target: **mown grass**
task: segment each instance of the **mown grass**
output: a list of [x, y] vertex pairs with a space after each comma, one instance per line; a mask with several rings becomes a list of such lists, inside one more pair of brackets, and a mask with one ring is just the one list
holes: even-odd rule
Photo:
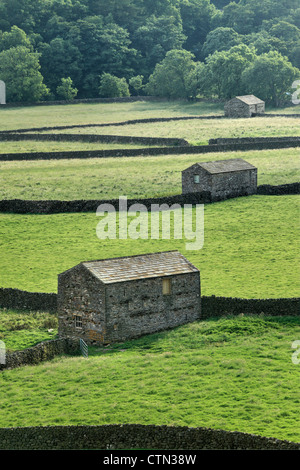
[[299, 148], [290, 149], [237, 152], [233, 152], [192, 155], [171, 155], [151, 157], [112, 158], [83, 160], [77, 159], [68, 160], [0, 162], [0, 199], [20, 199], [39, 200], [110, 199], [125, 195], [129, 198], [157, 197], [181, 193], [181, 171], [198, 161], [208, 161], [235, 158], [242, 158], [258, 168], [258, 184], [284, 184], [299, 181]]
[[52, 339], [57, 335], [57, 319], [56, 315], [46, 312], [37, 312], [23, 311], [8, 309], [0, 309], [0, 340], [5, 342], [6, 351], [12, 351], [21, 350], [35, 345], [40, 342]]
[[57, 292], [57, 274], [85, 260], [98, 259], [177, 249], [201, 270], [202, 295], [216, 295], [246, 298], [264, 298], [295, 297], [299, 296], [299, 241], [300, 237], [299, 214], [299, 196], [256, 196], [234, 199], [204, 206], [204, 246], [200, 249], [188, 250], [186, 243], [202, 239], [197, 231], [191, 238], [182, 231], [182, 239], [174, 239], [173, 221], [171, 217], [170, 239], [151, 239], [150, 232], [147, 239], [119, 239], [118, 226], [116, 232], [116, 239], [97, 239], [96, 228], [101, 219], [94, 213], [85, 213], [38, 215], [1, 214], [0, 281], [2, 287], [12, 287], [30, 291]]
[[[197, 145], [208, 144], [209, 140], [213, 138], [217, 138], [258, 137], [269, 137], [300, 136], [300, 130], [299, 119], [291, 117], [281, 117], [271, 118], [266, 116], [257, 118], [247, 119], [181, 120], [177, 121], [157, 122], [131, 124], [123, 126], [92, 127], [71, 129], [66, 132], [78, 134], [101, 134], [150, 137], [154, 136], [168, 138], [180, 137], [186, 139], [190, 144]], [[65, 133], [66, 130], [55, 131], [49, 131], [47, 132]]]
[[[224, 115], [224, 105], [221, 103], [211, 103], [203, 101], [196, 102], [176, 101], [162, 101], [153, 102], [143, 101], [128, 103], [90, 103], [66, 105], [40, 106], [1, 108], [1, 117], [2, 115], [0, 130], [9, 130], [26, 128], [74, 125], [122, 122], [128, 120], [151, 118], [158, 118], [220, 114]], [[296, 106], [275, 109], [267, 108], [267, 112], [271, 112], [277, 114], [283, 114], [300, 113], [300, 105]]]
[[3, 117], [0, 130], [8, 130], [73, 125], [79, 124], [80, 125], [119, 122], [136, 119], [201, 115], [224, 114], [223, 106], [219, 104], [200, 102], [195, 103], [179, 101], [162, 101], [151, 102], [144, 101], [129, 103], [90, 103], [66, 105], [40, 106], [8, 108], [1, 109], [1, 114]]
[[[94, 142], [93, 143], [83, 142], [59, 142], [29, 141], [4, 141], [0, 143], [0, 154], [13, 153], [23, 153], [52, 152], [77, 151], [109, 150], [115, 150], [127, 148], [144, 148], [146, 145], [128, 144], [122, 144]], [[151, 147], [151, 145], [147, 145], [147, 147]]]
[[293, 364], [291, 344], [300, 337], [300, 318], [275, 318], [259, 316], [239, 316], [199, 321], [168, 331], [151, 335], [106, 349], [90, 350], [90, 357], [63, 357], [35, 366], [28, 366], [2, 372], [0, 380], [0, 427], [53, 425], [96, 425], [118, 423], [133, 423], [167, 425], [201, 426], [224, 430], [245, 432], [299, 442], [300, 430], [298, 425], [299, 403], [299, 366]]

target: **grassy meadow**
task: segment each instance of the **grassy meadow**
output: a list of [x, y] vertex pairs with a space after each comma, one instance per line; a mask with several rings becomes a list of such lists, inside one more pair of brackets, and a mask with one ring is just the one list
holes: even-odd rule
[[26, 128], [33, 128], [74, 125], [80, 125], [109, 123], [120, 122], [137, 119], [176, 117], [184, 116], [224, 114], [223, 106], [219, 104], [200, 102], [164, 101], [160, 100], [156, 102], [139, 101], [130, 103], [82, 103], [66, 105], [40, 106], [32, 106], [16, 107], [1, 109], [1, 115], [4, 117], [1, 121], [1, 130], [14, 130]]
[[[242, 314], [234, 318], [230, 316], [197, 321], [177, 328], [104, 348], [89, 348], [89, 358], [61, 356], [51, 361], [0, 372], [0, 427], [63, 425], [93, 425], [119, 423], [198, 426], [248, 433], [300, 442], [299, 413], [299, 367], [292, 362], [292, 342], [300, 339], [300, 317], [271, 317]], [[300, 228], [299, 195], [265, 196], [253, 195], [204, 206], [204, 243], [201, 249], [188, 250], [187, 243], [194, 241], [185, 235], [180, 240], [174, 237], [174, 222], [181, 209], [171, 214], [171, 239], [151, 238], [151, 225], [148, 219], [148, 237], [135, 239], [98, 239], [96, 231], [101, 218], [94, 213], [38, 215], [0, 213], [0, 286], [36, 292], [57, 292], [57, 274], [82, 261], [177, 249], [200, 269], [202, 295], [254, 298], [279, 298], [298, 297], [300, 284]], [[0, 199], [94, 199], [151, 197], [181, 193], [181, 170], [195, 162], [231, 158], [243, 158], [258, 167], [258, 184], [281, 184], [299, 181], [299, 149], [287, 149], [195, 155], [179, 155], [151, 157], [9, 162], [0, 162]], [[143, 118], [224, 114], [221, 104], [169, 102], [165, 101], [26, 107], [1, 109], [0, 130], [63, 125], [108, 123]], [[272, 136], [300, 135], [297, 119], [276, 117], [247, 120], [203, 120], [67, 130], [75, 132], [186, 138], [192, 144], [202, 144], [215, 137]], [[57, 336], [57, 316], [48, 313], [0, 309], [0, 339], [10, 351], [23, 349]], [[102, 144], [26, 142], [0, 142], [0, 153], [104, 148]], [[194, 207], [194, 239], [201, 238]], [[299, 106], [270, 112], [300, 112]]]
[[195, 322], [172, 330], [150, 335], [105, 349], [92, 349], [88, 359], [81, 357], [57, 357], [52, 361], [2, 372], [0, 379], [0, 427], [58, 425], [93, 425], [119, 423], [133, 423], [167, 425], [201, 426], [232, 431], [239, 431], [298, 442], [300, 437], [298, 422], [299, 408], [299, 372], [296, 365], [292, 363], [292, 342], [300, 336], [300, 318], [277, 318], [258, 316], [238, 316]]
[[266, 117], [268, 116], [249, 119], [218, 119], [184, 120], [160, 122], [150, 122], [124, 125], [122, 126], [88, 127], [46, 131], [46, 133], [59, 133], [90, 134], [118, 135], [127, 136], [159, 137], [170, 138], [178, 137], [183, 138], [193, 145], [197, 145], [208, 144], [209, 139], [221, 137], [225, 138], [248, 137], [272, 137], [299, 136], [300, 132], [300, 128], [299, 119], [291, 117]]
[[270, 184], [275, 185], [295, 182], [299, 180], [299, 148], [294, 148], [287, 149], [239, 152], [214, 153], [194, 155], [170, 155], [150, 157], [141, 157], [93, 159], [49, 160], [0, 162], [0, 199], [54, 200], [99, 199], [106, 199], [117, 198], [121, 195], [125, 195], [129, 198], [136, 197], [157, 197], [181, 193], [181, 171], [196, 162], [235, 158], [243, 158], [252, 164], [258, 167], [258, 184]]
[[0, 340], [5, 341], [6, 351], [15, 351], [25, 349], [34, 346], [40, 342], [49, 340], [54, 338], [57, 334], [58, 320], [56, 315], [46, 312], [41, 312], [21, 311], [9, 309], [0, 309]]

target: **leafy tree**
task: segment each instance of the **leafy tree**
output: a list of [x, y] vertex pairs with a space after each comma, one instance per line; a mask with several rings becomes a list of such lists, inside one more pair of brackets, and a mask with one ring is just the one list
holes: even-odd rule
[[247, 46], [244, 44], [232, 47], [229, 51], [218, 51], [211, 55], [206, 60], [205, 77], [206, 87], [206, 94], [214, 95], [215, 94], [220, 98], [228, 99], [243, 92], [241, 77], [244, 70], [246, 68], [255, 60], [256, 56], [255, 49]]
[[70, 77], [79, 86], [82, 74], [82, 55], [79, 50], [71, 41], [60, 38], [54, 38], [49, 44], [43, 43], [39, 45], [39, 51], [41, 54], [40, 61], [42, 74], [45, 78], [46, 85], [54, 92], [61, 82], [60, 77]]
[[196, 58], [200, 58], [202, 46], [205, 41], [207, 34], [213, 29], [214, 19], [217, 14], [216, 7], [208, 0], [181, 0], [179, 4], [183, 27], [183, 33], [187, 38], [183, 48], [192, 52]]
[[232, 28], [218, 27], [207, 34], [206, 40], [202, 48], [202, 54], [204, 58], [213, 53], [217, 51], [227, 50], [236, 45], [241, 44], [241, 38], [239, 34]]
[[148, 76], [153, 70], [156, 64], [161, 61], [169, 50], [180, 48], [185, 40], [185, 37], [182, 32], [182, 25], [177, 23], [175, 18], [166, 16], [156, 17], [155, 15], [151, 15], [135, 32], [132, 37], [133, 41], [133, 46], [140, 51], [141, 59], [140, 64], [140, 69], [143, 74]]
[[69, 77], [67, 78], [62, 78], [61, 81], [61, 85], [57, 87], [56, 92], [59, 98], [60, 98], [64, 100], [73, 100], [76, 96], [78, 92], [78, 90], [77, 89], [73, 87], [73, 83], [72, 79]]
[[132, 89], [133, 89], [135, 95], [140, 95], [144, 88], [143, 81], [144, 78], [143, 75], [137, 75], [139, 76], [135, 76], [129, 79], [129, 84]]
[[245, 69], [242, 75], [242, 81], [245, 89], [248, 93], [252, 93], [274, 106], [279, 106], [281, 101], [286, 101], [287, 93], [290, 93], [292, 85], [295, 80], [300, 78], [300, 70], [292, 66], [288, 59], [276, 51], [272, 51], [257, 57], [254, 62]]
[[0, 51], [6, 50], [11, 48], [14, 47], [21, 46], [25, 47], [30, 50], [33, 50], [30, 40], [24, 31], [16, 26], [12, 26], [11, 30], [8, 32], [4, 32], [0, 31]]
[[158, 64], [156, 66], [153, 73], [150, 77], [146, 87], [147, 94], [169, 98], [183, 98], [185, 99], [190, 97], [194, 94], [191, 89], [191, 85], [192, 81], [191, 74], [194, 74], [196, 65], [194, 61], [194, 55], [188, 51], [184, 50], [172, 50], [167, 53], [165, 58]]
[[108, 73], [103, 73], [100, 80], [99, 95], [102, 97], [110, 98], [119, 97], [123, 97], [130, 96], [128, 83], [125, 78], [119, 78]]
[[43, 77], [40, 72], [39, 55], [40, 54], [31, 52], [30, 50], [23, 46], [17, 46], [1, 52], [0, 55], [0, 75], [2, 80], [6, 83], [7, 97], [7, 101], [38, 101], [43, 98], [46, 97], [49, 91], [43, 81]]

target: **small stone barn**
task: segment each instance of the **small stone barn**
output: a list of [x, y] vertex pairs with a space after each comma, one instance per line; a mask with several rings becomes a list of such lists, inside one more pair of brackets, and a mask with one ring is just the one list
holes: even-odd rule
[[216, 161], [196, 163], [182, 171], [182, 194], [195, 192], [210, 191], [212, 201], [223, 200], [229, 198], [254, 194], [257, 192], [257, 168], [250, 164], [246, 160], [239, 159], [231, 159]]
[[81, 338], [89, 345], [96, 344], [101, 345], [123, 341], [197, 320], [200, 315], [201, 304], [200, 283], [200, 272], [178, 251], [163, 252], [117, 258], [83, 262], [68, 270], [58, 275], [58, 309], [59, 327], [58, 332], [60, 337], [76, 337]]
[[266, 113], [265, 112], [265, 102], [258, 98], [253, 95], [247, 95], [245, 96], [238, 96], [232, 99], [225, 104], [224, 111], [226, 117], [235, 118], [247, 118]]

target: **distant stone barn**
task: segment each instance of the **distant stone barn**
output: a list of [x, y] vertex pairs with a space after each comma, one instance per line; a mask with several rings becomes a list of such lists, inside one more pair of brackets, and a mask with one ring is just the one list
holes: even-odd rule
[[58, 275], [58, 308], [59, 328], [58, 332], [60, 337], [76, 337], [81, 338], [90, 345], [95, 344], [102, 345], [116, 342], [120, 342], [143, 335], [175, 327], [179, 325], [199, 319], [201, 310], [200, 273], [179, 251], [169, 251], [164, 252], [84, 262]]
[[182, 171], [182, 194], [197, 192], [208, 191], [211, 193], [211, 200], [216, 201], [241, 196], [251, 195], [257, 193], [257, 168], [242, 159], [229, 159], [220, 161], [202, 162], [196, 163]]
[[226, 117], [235, 118], [246, 118], [253, 117], [257, 115], [261, 115], [265, 113], [265, 102], [258, 98], [253, 95], [248, 95], [244, 96], [238, 96], [232, 99], [225, 104], [224, 108], [224, 112]]

